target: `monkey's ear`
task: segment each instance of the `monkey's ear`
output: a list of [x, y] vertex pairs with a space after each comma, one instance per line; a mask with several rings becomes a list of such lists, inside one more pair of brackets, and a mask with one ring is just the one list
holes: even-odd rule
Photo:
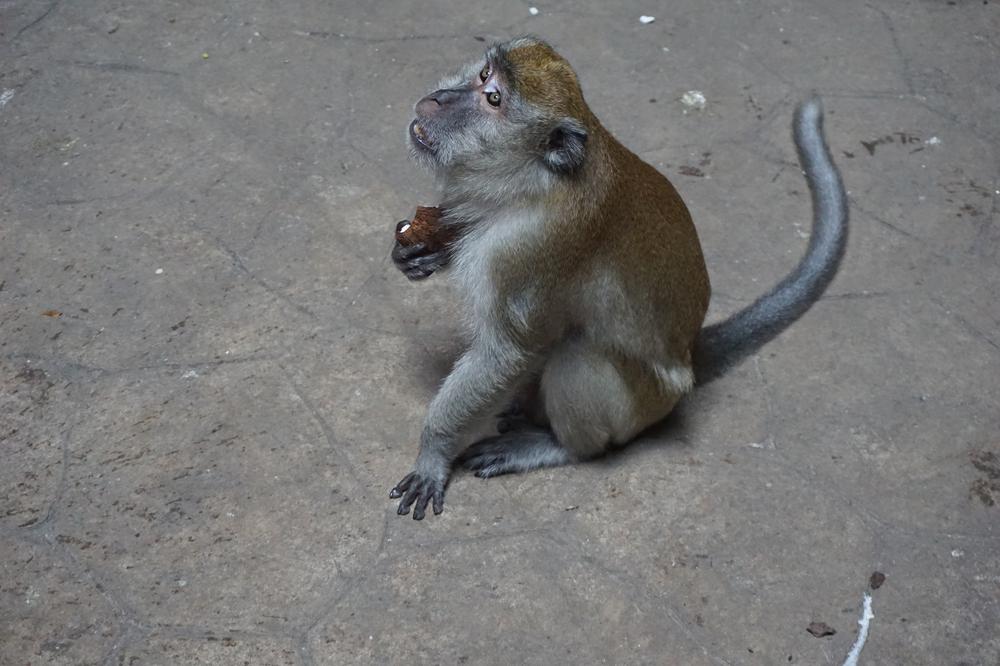
[[557, 173], [571, 173], [581, 167], [584, 161], [588, 134], [586, 129], [579, 121], [568, 117], [559, 121], [557, 125], [550, 131], [544, 153], [543, 160], [549, 169]]

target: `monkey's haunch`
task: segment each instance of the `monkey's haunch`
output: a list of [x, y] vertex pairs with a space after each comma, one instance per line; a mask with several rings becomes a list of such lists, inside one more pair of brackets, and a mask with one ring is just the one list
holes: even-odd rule
[[824, 140], [822, 107], [818, 97], [812, 97], [801, 104], [796, 111], [793, 131], [800, 162], [812, 195], [813, 223], [808, 249], [804, 257], [792, 272], [752, 304], [721, 322], [706, 327], [701, 331], [694, 350], [694, 363], [697, 381], [703, 384], [716, 378], [773, 339], [809, 309], [823, 293], [835, 275], [846, 246], [849, 214], [846, 194], [841, 178]]

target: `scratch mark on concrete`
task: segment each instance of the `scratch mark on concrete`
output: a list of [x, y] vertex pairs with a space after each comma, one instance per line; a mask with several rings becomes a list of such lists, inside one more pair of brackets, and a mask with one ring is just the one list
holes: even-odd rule
[[155, 74], [175, 76], [180, 76], [179, 72], [158, 69], [130, 63], [112, 62], [63, 61], [58, 61], [62, 64], [67, 64], [81, 68], [112, 72], [120, 72], [140, 74]]

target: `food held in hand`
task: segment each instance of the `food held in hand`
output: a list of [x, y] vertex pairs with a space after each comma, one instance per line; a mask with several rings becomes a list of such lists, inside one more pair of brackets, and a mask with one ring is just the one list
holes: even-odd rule
[[420, 243], [424, 245], [427, 252], [434, 252], [441, 249], [455, 237], [454, 228], [441, 224], [440, 220], [442, 212], [440, 208], [418, 206], [413, 219], [409, 221], [401, 221], [397, 226], [395, 235], [396, 239], [401, 245], [410, 246]]

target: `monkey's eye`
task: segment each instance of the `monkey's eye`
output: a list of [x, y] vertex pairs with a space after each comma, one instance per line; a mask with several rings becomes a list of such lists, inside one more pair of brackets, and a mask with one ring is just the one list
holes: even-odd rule
[[501, 100], [501, 96], [499, 92], [495, 91], [487, 94], [487, 100], [489, 104], [495, 107], [499, 107]]
[[484, 67], [479, 74], [481, 81], [485, 82], [488, 78], [490, 73], [489, 65], [487, 63]]

